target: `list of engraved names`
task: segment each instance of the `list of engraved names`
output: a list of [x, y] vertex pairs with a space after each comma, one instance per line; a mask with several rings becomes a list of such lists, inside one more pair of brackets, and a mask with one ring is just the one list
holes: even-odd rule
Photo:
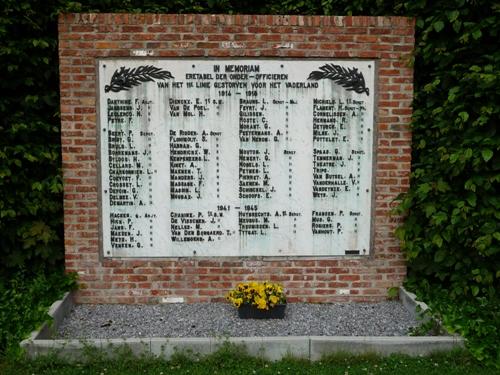
[[370, 250], [372, 183], [374, 88], [374, 62], [362, 60], [271, 59], [104, 59], [99, 61], [99, 124], [103, 254], [108, 257], [263, 256], [281, 256], [368, 255]]

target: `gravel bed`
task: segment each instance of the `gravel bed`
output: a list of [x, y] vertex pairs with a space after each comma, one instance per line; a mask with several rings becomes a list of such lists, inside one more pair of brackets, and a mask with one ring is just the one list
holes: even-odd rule
[[285, 319], [258, 320], [254, 319], [239, 319], [235, 308], [226, 303], [186, 304], [142, 305], [76, 305], [65, 319], [58, 332], [60, 338], [77, 339], [82, 338], [122, 338], [145, 337], [208, 337], [285, 336], [404, 336], [408, 334], [409, 329], [418, 325], [401, 303], [392, 301], [373, 304], [348, 303], [328, 304], [287, 304]]

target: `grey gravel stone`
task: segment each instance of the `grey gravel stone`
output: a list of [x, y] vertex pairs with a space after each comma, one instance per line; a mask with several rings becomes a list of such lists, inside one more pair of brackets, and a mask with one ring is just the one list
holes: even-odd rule
[[419, 324], [399, 302], [383, 302], [374, 304], [347, 303], [337, 304], [287, 304], [285, 319], [258, 320], [238, 318], [237, 309], [226, 303], [193, 304], [137, 305], [76, 305], [65, 319], [58, 332], [60, 338], [76, 339], [89, 338], [175, 337], [236, 337], [259, 336], [403, 336], [408, 334], [409, 329]]

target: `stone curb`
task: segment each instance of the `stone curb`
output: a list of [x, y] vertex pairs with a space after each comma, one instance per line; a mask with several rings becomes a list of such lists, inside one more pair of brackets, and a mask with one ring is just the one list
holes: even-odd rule
[[53, 335], [58, 329], [62, 323], [65, 316], [69, 313], [71, 309], [74, 305], [73, 292], [68, 292], [64, 294], [61, 300], [57, 300], [51, 305], [49, 309], [48, 314], [52, 319], [51, 321], [47, 321], [42, 324], [39, 329], [32, 332], [28, 338], [24, 340], [19, 344], [23, 347], [29, 342], [36, 340], [50, 339]]
[[[217, 338], [213, 337], [189, 338], [161, 338], [91, 339], [84, 340], [50, 339], [53, 333], [56, 332], [64, 317], [71, 309], [74, 303], [71, 293], [67, 293], [62, 300], [56, 301], [51, 307], [49, 313], [53, 320], [51, 324], [45, 322], [39, 330], [32, 332], [29, 338], [22, 341], [19, 345], [25, 350], [28, 357], [33, 358], [51, 353], [70, 361], [85, 361], [85, 352], [89, 349], [99, 349], [106, 357], [113, 357], [122, 349], [128, 349], [136, 356], [154, 356], [169, 359], [176, 353], [182, 353], [195, 356], [204, 356], [215, 352], [227, 343], [242, 346], [249, 355], [255, 356], [274, 361], [290, 356], [315, 361], [327, 355], [340, 352], [353, 354], [374, 353], [382, 355], [388, 355], [398, 353], [414, 356], [425, 355], [439, 351], [447, 351], [465, 346], [463, 338], [455, 336], [406, 336], [396, 337], [301, 336], [277, 337], [241, 337]], [[416, 302], [412, 294], [401, 288], [400, 295], [401, 301], [410, 312], [417, 314], [416, 306], [423, 303]]]
[[428, 305], [423, 302], [417, 301], [415, 293], [408, 292], [402, 285], [399, 289], [399, 300], [411, 315], [413, 319], [418, 320], [425, 322], [429, 320], [429, 318], [423, 314], [429, 309]]

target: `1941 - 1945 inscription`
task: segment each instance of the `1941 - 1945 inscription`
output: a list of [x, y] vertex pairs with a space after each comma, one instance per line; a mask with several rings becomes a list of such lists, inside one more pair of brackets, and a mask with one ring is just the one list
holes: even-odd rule
[[370, 251], [374, 93], [374, 61], [299, 59], [295, 60], [243, 59], [226, 60], [184, 59], [107, 59], [99, 61], [100, 155], [103, 253], [109, 257], [247, 256], [326, 255], [368, 255]]

